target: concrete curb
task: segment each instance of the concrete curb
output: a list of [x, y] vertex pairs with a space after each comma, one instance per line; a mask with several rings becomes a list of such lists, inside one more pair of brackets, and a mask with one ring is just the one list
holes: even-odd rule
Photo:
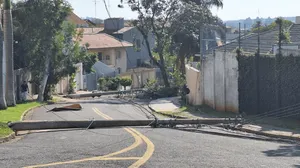
[[264, 141], [273, 142], [277, 142], [290, 143], [294, 143], [289, 140], [285, 139], [274, 138], [266, 136], [264, 137], [259, 137], [243, 135], [239, 135], [227, 133], [216, 132], [212, 131], [208, 131], [196, 129], [192, 129], [178, 128], [173, 128], [173, 129], [182, 131], [193, 132], [208, 134], [220, 136], [230, 137], [237, 138], [248, 139]]
[[264, 136], [275, 138], [282, 139], [286, 139], [291, 140], [300, 141], [300, 138], [298, 137], [284, 135], [276, 134], [267, 133], [262, 131], [256, 131], [251, 129], [243, 128], [235, 127], [234, 130], [242, 131], [244, 132], [251, 133]]
[[[10, 141], [14, 139], [15, 139], [16, 136], [14, 132], [12, 133], [7, 136], [0, 138], [0, 144], [3, 143]], [[21, 117], [20, 116], [20, 121], [23, 121], [28, 113], [32, 110], [39, 107], [44, 106], [42, 105], [39, 105], [32, 107], [24, 111]]]
[[150, 105], [149, 103], [148, 105], [149, 109], [153, 112], [167, 117], [175, 118], [184, 119], [188, 119], [188, 117], [180, 116], [176, 116], [169, 114], [165, 114], [165, 113], [154, 110]]
[[[273, 138], [282, 139], [286, 139], [296, 141], [300, 141], [300, 138], [298, 137], [290, 136], [275, 134], [268, 133], [260, 131], [257, 131], [249, 129], [236, 127], [234, 128], [232, 128], [232, 129], [245, 132], [255, 134], [264, 136]], [[181, 116], [175, 116], [170, 114], [166, 114], [162, 112], [155, 111], [150, 105], [149, 103], [148, 105], [149, 109], [153, 110], [152, 111], [161, 115], [173, 118], [188, 119], [189, 119], [189, 117]]]
[[15, 138], [15, 133], [12, 133], [7, 136], [0, 138], [0, 144], [7, 142]]

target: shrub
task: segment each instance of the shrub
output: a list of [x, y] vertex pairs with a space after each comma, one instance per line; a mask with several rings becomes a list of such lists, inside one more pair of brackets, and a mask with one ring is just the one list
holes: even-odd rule
[[170, 88], [166, 87], [165, 87], [158, 89], [158, 91], [156, 92], [156, 96], [159, 98], [166, 97], [174, 97], [178, 95], [178, 87], [168, 87]]
[[98, 79], [99, 89], [100, 90], [106, 90], [107, 89], [106, 86], [106, 78], [102, 78], [104, 77]]
[[99, 87], [100, 90], [117, 90], [119, 86], [120, 82], [120, 78], [118, 77], [107, 77], [103, 78], [100, 78], [98, 79]]
[[145, 88], [148, 90], [152, 90], [156, 89], [157, 81], [154, 79], [149, 79], [151, 80], [147, 79], [147, 81], [144, 87]]
[[120, 79], [120, 83], [124, 88], [125, 91], [126, 89], [127, 86], [131, 86], [132, 82], [132, 79], [130, 78], [122, 78]]
[[161, 87], [158, 85], [156, 80], [147, 80], [149, 81], [145, 84], [145, 88], [147, 91], [143, 94], [144, 98], [149, 98], [154, 99], [168, 97], [173, 97], [178, 95], [178, 93], [179, 87], [168, 87], [170, 88], [165, 87]]
[[111, 77], [113, 78], [109, 78], [108, 82], [107, 80], [106, 86], [108, 89], [109, 90], [117, 90], [119, 86], [120, 82], [120, 78], [118, 77]]
[[71, 75], [69, 79], [69, 87], [68, 94], [71, 94], [75, 93], [76, 82], [75, 79], [75, 73]]

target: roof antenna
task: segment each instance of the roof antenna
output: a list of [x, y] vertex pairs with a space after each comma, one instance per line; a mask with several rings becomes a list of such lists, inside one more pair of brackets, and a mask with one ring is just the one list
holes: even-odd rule
[[96, 0], [94, 0], [95, 10], [95, 21], [97, 17], [97, 2], [100, 2]]

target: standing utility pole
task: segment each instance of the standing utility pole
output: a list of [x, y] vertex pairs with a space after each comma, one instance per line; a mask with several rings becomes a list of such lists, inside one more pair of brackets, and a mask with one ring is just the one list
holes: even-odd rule
[[256, 111], [259, 115], [260, 111], [260, 90], [259, 83], [260, 85], [259, 79], [260, 81], [259, 74], [259, 64], [260, 48], [260, 29], [261, 23], [259, 20], [258, 27], [258, 47], [257, 52], [255, 56], [255, 60], [256, 74], [256, 96], [257, 96], [256, 100], [257, 100], [256, 107]]
[[95, 17], [96, 19], [97, 9], [97, 2], [98, 1], [94, 0], [95, 6]]
[[227, 26], [225, 22], [225, 53], [227, 50], [227, 44], [226, 46], [227, 42], [227, 34], [226, 36], [227, 32]]
[[203, 49], [203, 29], [204, 28], [200, 27], [200, 48], [201, 60], [202, 60], [204, 56]]
[[238, 39], [239, 50], [241, 50], [241, 23], [239, 21], [239, 41]]
[[95, 20], [97, 17], [97, 2], [100, 2], [96, 0], [94, 0], [95, 10]]
[[278, 18], [276, 21], [276, 22], [279, 26], [279, 35], [278, 33], [279, 37], [278, 39], [279, 52], [280, 53], [276, 54], [275, 65], [276, 69], [276, 73], [277, 89], [277, 100], [278, 108], [280, 108], [282, 107], [281, 92], [281, 71], [280, 66], [279, 66], [281, 62], [282, 53], [281, 49], [282, 51], [282, 44], [283, 36], [282, 23], [283, 23], [282, 19]]

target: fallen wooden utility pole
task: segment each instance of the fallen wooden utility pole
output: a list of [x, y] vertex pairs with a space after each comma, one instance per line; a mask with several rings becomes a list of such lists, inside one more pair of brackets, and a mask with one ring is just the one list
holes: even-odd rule
[[143, 89], [135, 89], [133, 90], [117, 91], [101, 92], [90, 93], [80, 94], [70, 94], [65, 97], [71, 98], [75, 98], [90, 97], [99, 97], [103, 95], [113, 95], [117, 94], [120, 95], [118, 94], [133, 93], [146, 91]]
[[8, 123], [8, 127], [12, 129], [13, 131], [34, 130], [57, 129], [80, 128], [106, 128], [112, 127], [135, 126], [155, 126], [153, 127], [160, 125], [169, 125], [176, 126], [174, 125], [196, 124], [205, 124], [210, 125], [224, 123], [224, 124], [235, 123], [236, 123], [242, 120], [238, 119], [235, 119], [237, 118], [231, 119], [218, 118], [216, 119], [180, 119], [176, 120], [172, 119], [168, 120], [100, 120], [86, 121], [88, 120], [80, 121], [28, 121], [10, 122]]

